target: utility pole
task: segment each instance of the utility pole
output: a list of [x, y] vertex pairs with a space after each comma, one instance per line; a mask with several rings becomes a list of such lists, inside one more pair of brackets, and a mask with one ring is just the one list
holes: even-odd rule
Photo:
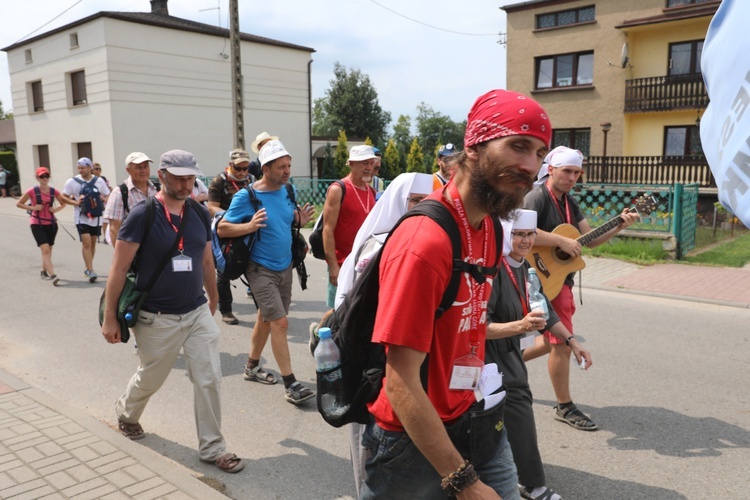
[[235, 148], [245, 149], [244, 116], [243, 79], [241, 71], [241, 54], [238, 6], [238, 0], [229, 0], [230, 22], [230, 49], [232, 69], [231, 74], [232, 96], [233, 134]]

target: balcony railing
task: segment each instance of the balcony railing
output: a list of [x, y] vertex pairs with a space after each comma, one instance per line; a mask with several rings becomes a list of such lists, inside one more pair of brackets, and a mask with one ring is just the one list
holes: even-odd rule
[[709, 101], [701, 74], [693, 74], [689, 75], [663, 76], [626, 80], [625, 103], [624, 112], [668, 111], [682, 109], [692, 109], [705, 108]]
[[655, 156], [590, 156], [588, 160], [585, 179], [589, 183], [644, 184], [671, 184], [678, 183], [689, 184], [696, 183], [702, 188], [716, 188], [716, 183], [705, 157]]

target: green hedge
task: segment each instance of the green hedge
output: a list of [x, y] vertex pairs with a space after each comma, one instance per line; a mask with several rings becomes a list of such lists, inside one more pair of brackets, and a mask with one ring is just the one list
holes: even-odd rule
[[16, 157], [13, 151], [0, 151], [0, 164], [8, 173], [6, 181], [6, 188], [8, 189], [18, 183], [19, 181]]

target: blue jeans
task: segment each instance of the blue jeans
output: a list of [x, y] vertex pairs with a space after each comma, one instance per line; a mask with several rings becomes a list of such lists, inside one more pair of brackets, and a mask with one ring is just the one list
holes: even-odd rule
[[[360, 500], [386, 498], [395, 500], [432, 499], [449, 498], [441, 488], [441, 477], [417, 448], [406, 433], [385, 430], [371, 422], [367, 427], [362, 441], [363, 447], [372, 455], [365, 464], [366, 478], [360, 493]], [[482, 482], [494, 489], [505, 500], [520, 500], [516, 468], [505, 430], [503, 430], [500, 443], [494, 456], [482, 463], [474, 463], [473, 465]]]

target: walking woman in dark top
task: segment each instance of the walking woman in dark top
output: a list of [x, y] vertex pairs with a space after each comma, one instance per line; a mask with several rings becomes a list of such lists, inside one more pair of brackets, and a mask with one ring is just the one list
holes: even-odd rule
[[493, 286], [488, 308], [488, 320], [485, 363], [497, 363], [507, 390], [504, 422], [518, 472], [520, 493], [523, 498], [545, 500], [562, 500], [561, 496], [546, 486], [544, 471], [538, 445], [532, 404], [533, 398], [529, 385], [527, 369], [523, 360], [522, 350], [529, 346], [533, 346], [536, 333], [548, 330], [570, 346], [579, 364], [584, 360], [586, 370], [591, 366], [591, 356], [560, 321], [548, 301], [549, 318], [545, 320], [541, 310], [530, 310], [527, 287], [529, 263], [524, 259], [534, 245], [536, 233], [537, 212], [530, 210], [517, 210], [512, 218], [512, 230], [505, 237], [513, 239], [510, 254], [503, 258]]

